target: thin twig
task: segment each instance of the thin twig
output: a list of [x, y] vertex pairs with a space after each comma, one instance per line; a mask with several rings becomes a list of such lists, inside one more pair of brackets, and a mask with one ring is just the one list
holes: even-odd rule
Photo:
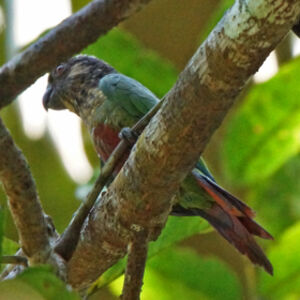
[[143, 284], [143, 277], [146, 263], [147, 255], [147, 240], [148, 236], [144, 230], [135, 233], [132, 241], [129, 245], [128, 250], [128, 256], [123, 287], [121, 298], [123, 300], [139, 300], [140, 298], [141, 289]]
[[[67, 260], [70, 258], [76, 246], [81, 228], [83, 223], [105, 185], [112, 174], [115, 167], [123, 156], [131, 147], [125, 140], [121, 140], [101, 170], [101, 173], [96, 181], [92, 190], [88, 195], [86, 201], [83, 202], [78, 209], [74, 217], [67, 228], [61, 236], [54, 250]], [[140, 134], [161, 106], [164, 99], [164, 97], [161, 101], [133, 126], [132, 130], [137, 133]]]
[[0, 263], [5, 264], [22, 265], [26, 267], [28, 266], [28, 261], [26, 257], [22, 256], [2, 256], [0, 259]]

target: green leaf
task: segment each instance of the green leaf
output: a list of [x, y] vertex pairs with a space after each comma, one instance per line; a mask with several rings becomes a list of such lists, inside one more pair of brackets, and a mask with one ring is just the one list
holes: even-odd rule
[[300, 156], [298, 155], [290, 159], [287, 163], [286, 163], [271, 177], [269, 179], [257, 184], [254, 188], [250, 190], [248, 199], [249, 199], [252, 207], [258, 212], [259, 221], [271, 232], [273, 236], [277, 236], [295, 222], [300, 219], [300, 205], [299, 201], [300, 189]]
[[267, 82], [254, 86], [243, 103], [234, 116], [229, 125], [227, 131], [224, 148], [224, 159], [229, 176], [235, 183], [246, 184], [255, 183], [266, 179], [282, 166], [285, 162], [298, 153], [300, 146], [300, 104], [299, 100], [300, 88], [299, 81], [300, 77], [299, 73], [300, 59], [296, 59], [284, 66], [280, 69], [279, 73]]
[[72, 12], [75, 12], [82, 8], [84, 6], [88, 4], [91, 0], [71, 0], [72, 8]]
[[202, 41], [206, 38], [216, 25], [219, 22], [226, 11], [228, 9], [233, 5], [235, 1], [233, 0], [222, 0], [221, 2], [220, 0], [217, 8], [212, 15], [212, 16], [209, 21], [206, 25], [202, 31], [201, 37], [201, 41]]
[[[186, 238], [198, 233], [203, 233], [207, 232], [211, 228], [206, 221], [198, 217], [183, 218], [173, 217], [169, 217], [166, 225], [162, 233], [159, 237], [157, 241], [151, 242], [149, 246], [148, 258], [152, 257], [156, 255], [163, 250]], [[91, 290], [99, 288], [111, 282], [123, 274], [126, 266], [126, 259], [121, 259], [120, 261], [104, 273], [95, 283], [91, 288]]]
[[13, 280], [8, 280], [0, 283], [0, 291], [1, 299], [8, 299], [12, 300], [16, 299], [39, 299], [52, 300], [56, 299], [65, 300], [70, 300], [81, 299], [75, 292], [69, 290], [61, 280], [59, 279], [50, 271], [52, 269], [48, 266], [42, 266], [27, 269]]
[[284, 233], [276, 245], [269, 251], [268, 256], [274, 266], [274, 276], [272, 277], [267, 275], [262, 272], [259, 284], [260, 293], [268, 299], [299, 299], [300, 291], [300, 261], [299, 257], [300, 241], [299, 237], [300, 235], [300, 222], [298, 222]]
[[[2, 246], [2, 250], [1, 254], [2, 256], [11, 255], [15, 255], [18, 249], [20, 248], [18, 244], [15, 242], [9, 239], [4, 236], [3, 237]], [[1, 264], [0, 267], [0, 271], [1, 273], [3, 269], [4, 270], [7, 265], [5, 264]]]
[[3, 241], [4, 229], [5, 217], [4, 210], [0, 205], [0, 258], [3, 254]]
[[12, 240], [5, 237], [3, 237], [2, 248], [2, 255], [14, 255], [20, 247], [19, 244]]
[[130, 34], [120, 29], [113, 29], [106, 36], [102, 37], [95, 43], [86, 48], [82, 53], [93, 55], [106, 61], [116, 68], [120, 72], [134, 78], [146, 86], [159, 97], [162, 97], [173, 85], [177, 77], [177, 72], [171, 64], [154, 52], [145, 48]]
[[[223, 263], [217, 259], [211, 258], [202, 258], [190, 249], [178, 247], [174, 249], [169, 248], [147, 262], [141, 297], [142, 300], [159, 299], [169, 300], [176, 299], [193, 299], [228, 300], [241, 299], [241, 288], [238, 280], [234, 273]], [[116, 282], [112, 283], [111, 287], [115, 294], [120, 294], [123, 278]]]

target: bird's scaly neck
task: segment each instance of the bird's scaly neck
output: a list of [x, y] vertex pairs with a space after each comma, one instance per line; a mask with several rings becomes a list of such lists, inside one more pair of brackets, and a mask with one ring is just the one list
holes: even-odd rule
[[75, 112], [83, 121], [87, 127], [91, 130], [93, 127], [93, 120], [95, 112], [96, 109], [103, 104], [106, 99], [106, 98], [102, 91], [97, 87], [93, 88], [90, 88], [86, 90], [86, 89], [81, 91], [80, 96], [77, 96], [76, 100], [77, 104], [74, 108]]

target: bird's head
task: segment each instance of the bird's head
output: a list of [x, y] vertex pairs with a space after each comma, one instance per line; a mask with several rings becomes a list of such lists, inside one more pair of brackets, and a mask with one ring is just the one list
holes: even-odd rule
[[101, 105], [100, 101], [104, 101], [102, 94], [98, 87], [99, 80], [104, 76], [111, 73], [116, 72], [113, 68], [104, 62], [92, 56], [80, 55], [70, 59], [67, 61], [58, 65], [55, 69], [50, 72], [48, 79], [48, 85], [45, 93], [43, 97], [43, 105], [46, 110], [51, 109], [57, 110], [68, 109], [80, 115], [84, 109], [89, 109], [91, 105]]

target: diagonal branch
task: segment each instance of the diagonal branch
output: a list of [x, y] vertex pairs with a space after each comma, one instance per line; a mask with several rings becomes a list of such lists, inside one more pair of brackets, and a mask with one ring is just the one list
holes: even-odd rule
[[[56, 245], [55, 251], [62, 256], [66, 260], [70, 259], [75, 248], [77, 244], [80, 232], [82, 225], [93, 206], [99, 195], [101, 191], [104, 187], [108, 180], [111, 176], [115, 168], [119, 161], [128, 150], [130, 147], [126, 141], [122, 140], [121, 141], [111, 155], [101, 170], [101, 173], [97, 179], [93, 187], [92, 191], [88, 194], [87, 198], [80, 206], [76, 212], [73, 218], [68, 226], [61, 236]], [[140, 134], [161, 106], [164, 100], [162, 100], [133, 126], [132, 130], [138, 134]]]
[[95, 205], [83, 227], [78, 245], [68, 264], [68, 281], [73, 287], [80, 289], [87, 286], [126, 253], [126, 247], [132, 240], [137, 227], [148, 231], [151, 239], [156, 239], [165, 224], [171, 205], [172, 197], [187, 174], [192, 168], [213, 133], [220, 124], [246, 82], [257, 70], [269, 54], [295, 23], [300, 13], [300, 2], [296, 0], [239, 0], [226, 14], [192, 58], [167, 96], [163, 106], [143, 132], [123, 168], [100, 202]]
[[77, 53], [89, 44], [94, 42], [99, 36], [104, 34], [130, 15], [139, 10], [143, 5], [147, 4], [151, 0], [95, 0], [76, 13], [65, 20], [47, 34], [0, 68], [0, 109], [12, 102], [15, 97], [29, 86], [34, 83], [37, 78], [56, 66], [60, 62]]
[[43, 212], [36, 189], [35, 183], [30, 172], [29, 167], [24, 156], [14, 143], [12, 138], [5, 126], [0, 118], [0, 180], [2, 183], [9, 200], [9, 204], [19, 235], [23, 251], [26, 255], [31, 263], [44, 263], [48, 260], [50, 253], [50, 242], [48, 236], [47, 224]]

